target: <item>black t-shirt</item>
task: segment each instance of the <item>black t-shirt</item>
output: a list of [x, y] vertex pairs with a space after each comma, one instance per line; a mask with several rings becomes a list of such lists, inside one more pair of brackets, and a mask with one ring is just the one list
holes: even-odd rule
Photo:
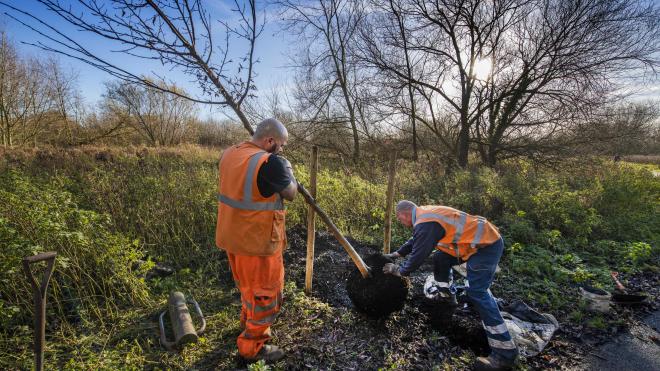
[[288, 170], [285, 168], [284, 161], [278, 156], [274, 154], [271, 154], [268, 159], [260, 168], [257, 175], [257, 183], [260, 194], [264, 197], [269, 197], [276, 193], [278, 193], [285, 189], [291, 182]]

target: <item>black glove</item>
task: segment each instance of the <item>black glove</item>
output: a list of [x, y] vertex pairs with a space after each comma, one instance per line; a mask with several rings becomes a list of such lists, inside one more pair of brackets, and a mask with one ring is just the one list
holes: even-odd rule
[[390, 274], [399, 277], [401, 276], [398, 266], [392, 263], [388, 263], [383, 266], [383, 273], [386, 274]]

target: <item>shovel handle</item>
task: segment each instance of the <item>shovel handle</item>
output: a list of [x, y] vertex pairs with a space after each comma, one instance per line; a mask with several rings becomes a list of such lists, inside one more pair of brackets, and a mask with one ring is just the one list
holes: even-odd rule
[[[43, 299], [45, 296], [46, 290], [54, 269], [54, 263], [57, 253], [55, 252], [46, 252], [31, 256], [25, 257], [22, 261], [24, 270], [29, 279], [34, 291], [39, 293]], [[40, 285], [39, 285], [32, 272], [29, 265], [42, 261], [46, 261], [47, 265], [46, 269]]]
[[615, 282], [618, 289], [622, 291], [623, 291], [627, 290], [625, 288], [618, 279], [618, 272], [611, 272], [611, 276]]
[[[49, 281], [53, 273], [55, 260], [57, 252], [46, 252], [31, 256], [25, 257], [22, 261], [24, 270], [28, 278], [33, 289], [33, 295], [35, 310], [34, 317], [35, 335], [34, 342], [35, 364], [35, 371], [41, 371], [44, 369], [45, 328], [46, 316], [46, 293]], [[30, 265], [44, 260], [47, 264], [40, 285], [36, 280], [30, 267]]]
[[315, 200], [311, 195], [304, 187], [301, 183], [298, 183], [298, 190], [303, 196], [306, 202], [313, 207], [316, 212], [328, 227], [334, 236], [350, 256], [364, 278], [370, 277], [369, 269], [362, 259], [352, 246], [346, 239], [328, 216], [318, 205]]

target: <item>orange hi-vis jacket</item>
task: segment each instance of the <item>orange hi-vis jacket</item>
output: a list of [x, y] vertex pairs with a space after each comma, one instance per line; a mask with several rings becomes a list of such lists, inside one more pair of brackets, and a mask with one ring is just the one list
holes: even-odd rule
[[460, 259], [466, 260], [480, 248], [491, 244], [497, 241], [501, 237], [497, 228], [483, 217], [470, 215], [464, 212], [445, 206], [418, 206], [413, 213], [413, 225], [426, 222], [435, 222], [441, 225], [445, 231], [445, 235], [436, 245], [437, 249]]
[[276, 193], [269, 197], [263, 197], [258, 190], [257, 181], [257, 175], [260, 168], [268, 160], [270, 153], [247, 141], [224, 150], [219, 166], [218, 209], [218, 218], [216, 232], [216, 245], [228, 252], [239, 255], [256, 256], [267, 256], [272, 255], [286, 246], [285, 221], [285, 212], [283, 202], [280, 195]]

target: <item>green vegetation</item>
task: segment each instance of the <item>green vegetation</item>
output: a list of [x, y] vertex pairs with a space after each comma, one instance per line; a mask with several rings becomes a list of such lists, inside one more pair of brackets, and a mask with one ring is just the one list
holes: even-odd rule
[[[153, 368], [232, 367], [235, 355], [234, 342], [239, 329], [238, 315], [239, 306], [224, 256], [214, 246], [218, 152], [193, 147], [173, 149], [122, 149], [30, 150], [0, 153], [0, 362], [1, 369], [29, 368], [31, 364], [31, 294], [20, 267], [20, 258], [40, 251], [55, 250], [60, 255], [49, 292], [49, 334], [46, 361], [50, 368], [81, 369]], [[505, 288], [508, 296], [521, 298], [541, 310], [567, 312], [566, 319], [598, 329], [608, 326], [607, 318], [590, 316], [574, 304], [578, 282], [611, 289], [610, 269], [626, 272], [658, 271], [660, 232], [660, 182], [647, 170], [635, 165], [607, 163], [571, 166], [559, 171], [535, 168], [524, 162], [511, 162], [496, 171], [485, 168], [459, 171], [449, 176], [420, 162], [400, 165], [395, 199], [405, 197], [420, 203], [441, 203], [486, 216], [503, 231], [507, 248], [495, 291]], [[318, 201], [341, 229], [359, 240], [381, 243], [386, 180], [385, 170], [366, 166], [362, 176], [337, 167], [324, 167], [319, 176]], [[175, 288], [205, 303], [209, 331], [200, 343], [186, 347], [181, 353], [162, 352], [156, 337], [155, 318], [164, 307], [167, 293]], [[288, 283], [285, 311], [295, 314], [290, 322], [301, 338], [323, 328], [325, 319], [349, 326], [357, 318], [302, 294], [300, 288]], [[289, 226], [304, 222], [307, 208], [300, 197], [288, 207]], [[158, 262], [174, 266], [175, 273], [168, 277], [146, 279], [145, 273]], [[395, 223], [393, 245], [403, 242], [410, 234]], [[298, 164], [295, 169], [299, 181], [308, 183], [307, 167]], [[285, 344], [294, 340], [283, 337], [276, 339]], [[252, 369], [268, 369], [258, 363]]]

